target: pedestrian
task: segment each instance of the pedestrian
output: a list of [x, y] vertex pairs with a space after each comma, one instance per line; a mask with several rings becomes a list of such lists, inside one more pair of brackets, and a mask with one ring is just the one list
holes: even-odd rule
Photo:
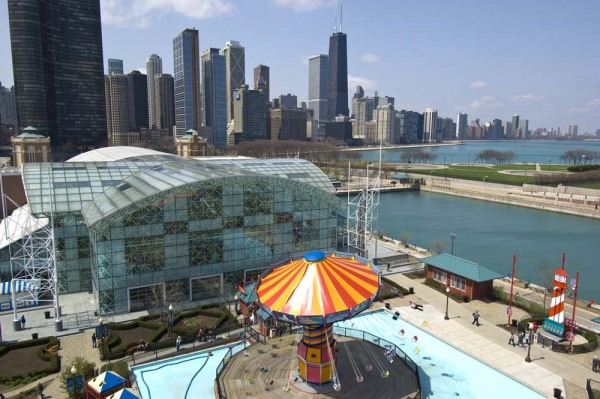
[[5, 397], [1, 392], [0, 395], [0, 399], [5, 399]]
[[176, 340], [176, 351], [179, 351], [180, 349], [181, 344], [182, 340], [181, 336], [178, 336]]
[[594, 356], [592, 363], [592, 369], [594, 372], [598, 372], [598, 369], [600, 365], [600, 359], [598, 359], [598, 356]]
[[479, 323], [479, 318], [480, 316], [477, 310], [473, 313], [473, 319], [474, 317], [472, 324], [476, 324], [477, 326], [481, 325]]
[[523, 341], [525, 334], [523, 331], [521, 331], [518, 336], [518, 346], [520, 347], [524, 347], [523, 342]]
[[21, 329], [25, 329], [26, 319], [24, 315], [22, 315], [20, 319]]
[[37, 394], [39, 395], [40, 399], [44, 399], [44, 395], [43, 390], [44, 388], [41, 382], [37, 384]]
[[92, 348], [96, 348], [97, 346], [97, 338], [95, 332], [92, 335], [91, 340], [92, 338]]
[[508, 343], [509, 345], [512, 344], [514, 348], [515, 344], [515, 337], [513, 332], [511, 330], [510, 337]]

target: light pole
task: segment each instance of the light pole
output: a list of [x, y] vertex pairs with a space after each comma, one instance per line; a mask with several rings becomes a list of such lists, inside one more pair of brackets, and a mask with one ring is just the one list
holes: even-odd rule
[[483, 195], [484, 191], [485, 179], [489, 177], [488, 176], [484, 176], [482, 182], [481, 192]]
[[449, 320], [448, 312], [449, 298], [450, 288], [448, 287], [446, 287], [446, 294], [447, 298], [446, 303], [446, 309], [444, 318], [445, 320]]
[[527, 357], [525, 359], [526, 362], [530, 362], [532, 361], [530, 355], [531, 347], [533, 339], [533, 329], [530, 329], [529, 334], [529, 341]]
[[73, 380], [73, 393], [75, 398], [78, 398], [79, 396], [77, 386], [77, 374], [78, 370], [76, 368], [74, 364], [70, 370]]
[[557, 187], [556, 195], [555, 198], [554, 205], [557, 205], [558, 197], [559, 199], [560, 189], [562, 185], [562, 183], [559, 183]]
[[429, 174], [430, 185], [432, 185], [432, 179], [431, 181], [432, 177], [431, 179], [432, 174], [434, 171], [434, 169], [432, 169]]
[[582, 163], [585, 164], [586, 159], [586, 155], [584, 154], [582, 154]]
[[450, 235], [451, 241], [451, 255], [454, 255], [454, 241], [456, 237], [456, 235], [455, 233], [451, 233]]
[[172, 332], [173, 318], [173, 312], [174, 308], [172, 304], [170, 304], [168, 308], [168, 327], [169, 337], [171, 340], [172, 336]]

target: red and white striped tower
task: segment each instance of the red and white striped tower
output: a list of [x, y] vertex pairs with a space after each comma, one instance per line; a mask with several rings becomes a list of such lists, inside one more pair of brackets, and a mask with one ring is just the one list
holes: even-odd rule
[[564, 296], [565, 290], [567, 286], [567, 280], [568, 276], [564, 269], [564, 265], [565, 255], [563, 252], [563, 260], [561, 269], [557, 269], [554, 273], [554, 279], [553, 283], [554, 287], [551, 304], [548, 317], [550, 319], [561, 324], [564, 323]]

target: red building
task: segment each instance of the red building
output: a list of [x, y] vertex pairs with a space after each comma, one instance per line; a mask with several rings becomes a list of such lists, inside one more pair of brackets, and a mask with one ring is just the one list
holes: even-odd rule
[[487, 297], [491, 295], [493, 286], [493, 280], [504, 277], [501, 274], [481, 266], [474, 262], [448, 254], [442, 253], [442, 254], [421, 259], [425, 265], [428, 279], [434, 280], [450, 288], [450, 291], [467, 297], [471, 300]]

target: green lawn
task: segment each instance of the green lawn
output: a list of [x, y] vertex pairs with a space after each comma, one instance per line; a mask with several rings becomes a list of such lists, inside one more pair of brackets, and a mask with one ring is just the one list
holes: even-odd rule
[[[451, 165], [444, 169], [429, 169], [415, 170], [417, 169], [403, 170], [400, 166], [399, 170], [410, 173], [416, 173], [441, 177], [483, 181], [484, 177], [486, 182], [513, 185], [521, 185], [525, 183], [534, 183], [534, 177], [532, 176], [503, 174], [498, 172], [505, 170], [512, 170], [535, 171], [535, 166], [531, 165], [513, 164], [511, 165], [479, 166]], [[541, 171], [567, 171], [567, 165], [541, 165]], [[599, 184], [589, 184], [585, 187], [592, 188], [600, 188], [600, 181]]]

